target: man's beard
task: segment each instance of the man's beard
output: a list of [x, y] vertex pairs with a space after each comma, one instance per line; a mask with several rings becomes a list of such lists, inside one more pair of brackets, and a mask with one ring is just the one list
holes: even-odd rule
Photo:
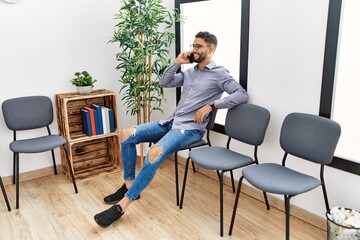
[[194, 62], [199, 63], [200, 63], [206, 59], [207, 55], [203, 53], [201, 54], [199, 54], [197, 59], [196, 57], [194, 60]]

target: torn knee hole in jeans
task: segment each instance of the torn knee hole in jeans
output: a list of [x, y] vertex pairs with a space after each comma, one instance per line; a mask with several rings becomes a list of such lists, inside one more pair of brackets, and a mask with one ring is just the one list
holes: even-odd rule
[[134, 127], [135, 128], [124, 129], [121, 133], [120, 135], [121, 143], [125, 142], [130, 136], [135, 136], [136, 132], [136, 128]]
[[151, 147], [149, 153], [149, 161], [150, 163], [154, 163], [163, 152], [162, 148], [160, 146], [156, 145], [155, 145]]

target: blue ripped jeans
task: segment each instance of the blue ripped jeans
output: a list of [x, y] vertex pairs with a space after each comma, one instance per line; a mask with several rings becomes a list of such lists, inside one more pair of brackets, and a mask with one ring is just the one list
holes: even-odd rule
[[[124, 180], [134, 180], [131, 186], [128, 190], [125, 195], [127, 197], [133, 202], [138, 196], [149, 184], [152, 180], [160, 164], [171, 154], [191, 144], [201, 140], [204, 134], [204, 131], [196, 130], [188, 130], [172, 129], [172, 122], [162, 125], [161, 125], [156, 121], [135, 126], [136, 132], [123, 142], [121, 144], [122, 161], [124, 172]], [[144, 163], [137, 176], [135, 177], [136, 162], [137, 158], [136, 145], [136, 144], [143, 142], [152, 142], [159, 146], [162, 150], [158, 157], [151, 163], [149, 160], [149, 153], [146, 155]]]

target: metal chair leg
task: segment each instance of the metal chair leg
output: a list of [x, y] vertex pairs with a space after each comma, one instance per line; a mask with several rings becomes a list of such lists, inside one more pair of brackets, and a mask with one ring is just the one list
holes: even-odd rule
[[7, 197], [7, 196], [3, 182], [1, 176], [0, 177], [0, 184], [4, 198], [9, 212], [10, 210], [11, 212], [11, 209], [8, 198]]
[[263, 191], [263, 194], [267, 209], [268, 210], [270, 210], [270, 204], [269, 204], [266, 192]]
[[229, 230], [229, 235], [232, 235], [233, 227], [236, 215], [237, 208], [238, 206], [238, 202], [241, 190], [242, 182], [244, 178], [242, 175], [241, 178], [239, 180], [237, 189], [236, 194], [233, 210], [231, 221], [230, 227]]
[[193, 174], [194, 173], [196, 173], [196, 170], [194, 162], [192, 161]]
[[220, 178], [220, 182], [219, 180], [220, 186], [220, 236], [223, 237], [223, 176], [225, 171], [221, 171]]
[[328, 201], [326, 188], [324, 178], [324, 165], [321, 165], [320, 176], [321, 180], [321, 184], [324, 198], [326, 210], [328, 211], [330, 210], [329, 203]]
[[65, 153], [65, 157], [66, 155], [67, 162], [69, 169], [70, 173], [73, 183], [75, 191], [75, 193], [78, 193], [77, 185], [76, 184], [75, 179], [72, 168], [69, 157], [69, 154], [67, 149], [65, 145], [63, 145], [63, 146]]
[[325, 188], [325, 184], [323, 181], [322, 186], [323, 193], [325, 204], [326, 210], [329, 211], [330, 209], [328, 200], [327, 195], [326, 186]]
[[[191, 161], [192, 165], [193, 173], [196, 173], [196, 170], [195, 165], [193, 161]], [[189, 148], [189, 152], [193, 149]]]
[[233, 193], [235, 193], [235, 186], [233, 172], [231, 169], [230, 173], [231, 177], [232, 189]]
[[16, 182], [15, 180], [16, 184], [16, 208], [19, 209], [19, 153], [16, 153], [15, 155], [15, 159], [16, 165], [15, 163], [16, 169]]
[[56, 163], [55, 158], [54, 150], [52, 149], [51, 151], [53, 163], [54, 170], [54, 174], [57, 175]]
[[180, 202], [180, 209], [182, 209], [184, 196], [186, 184], [187, 175], [188, 169], [190, 158], [187, 158], [186, 163], [184, 175], [183, 181], [182, 192]]
[[286, 240], [289, 240], [290, 238], [290, 200], [292, 196], [284, 196], [285, 198], [285, 205], [286, 221]]
[[15, 184], [15, 178], [16, 168], [15, 163], [16, 165], [15, 160], [16, 162], [15, 157], [15, 153], [13, 153], [13, 174], [12, 181], [13, 179], [13, 184]]
[[176, 203], [178, 207], [179, 205], [179, 190], [178, 175], [178, 161], [177, 152], [175, 152], [175, 176], [176, 192]]

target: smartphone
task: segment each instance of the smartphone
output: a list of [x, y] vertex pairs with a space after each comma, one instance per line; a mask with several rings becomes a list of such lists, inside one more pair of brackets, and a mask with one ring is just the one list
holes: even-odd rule
[[194, 55], [192, 52], [188, 57], [189, 62], [192, 63], [194, 62]]

